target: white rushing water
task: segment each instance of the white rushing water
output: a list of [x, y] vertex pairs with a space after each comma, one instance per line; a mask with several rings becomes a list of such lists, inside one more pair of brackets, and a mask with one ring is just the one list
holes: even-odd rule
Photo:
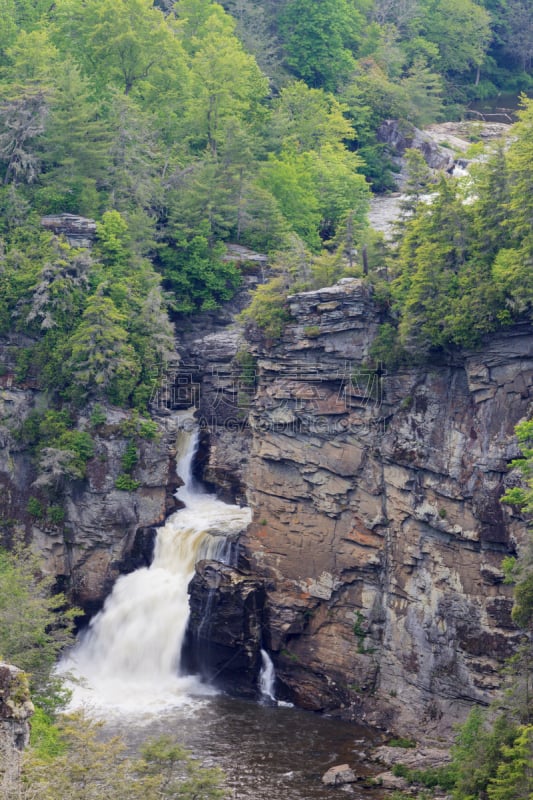
[[179, 675], [179, 658], [189, 616], [187, 587], [194, 573], [195, 563], [204, 557], [222, 560], [227, 550], [227, 538], [237, 534], [250, 522], [251, 510], [227, 504], [202, 491], [192, 477], [192, 463], [198, 442], [198, 433], [190, 417], [185, 417], [178, 435], [178, 452], [182, 453], [176, 470], [185, 482], [176, 495], [186, 507], [173, 514], [158, 532], [152, 565], [120, 578], [116, 583], [101, 612], [93, 619], [89, 628], [69, 655], [62, 660], [58, 671], [72, 675], [72, 707], [88, 706], [94, 711], [115, 709], [121, 713], [152, 713], [193, 702], [195, 696], [213, 692], [193, 676]]
[[265, 700], [275, 703], [277, 703], [275, 695], [275, 678], [276, 680], [274, 664], [268, 653], [263, 649], [261, 649], [261, 653], [262, 665], [259, 677], [259, 686], [261, 697]]

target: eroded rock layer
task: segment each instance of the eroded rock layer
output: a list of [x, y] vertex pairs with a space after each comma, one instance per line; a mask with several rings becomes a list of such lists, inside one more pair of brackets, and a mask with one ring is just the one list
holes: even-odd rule
[[313, 709], [330, 710], [400, 730], [445, 735], [473, 701], [488, 702], [500, 682], [499, 667], [512, 650], [517, 635], [511, 621], [511, 589], [503, 584], [502, 557], [515, 551], [525, 526], [500, 504], [510, 460], [517, 455], [513, 426], [527, 414], [533, 390], [533, 332], [517, 328], [490, 339], [482, 349], [420, 367], [389, 372], [364, 366], [380, 319], [369, 289], [351, 278], [334, 287], [296, 295], [289, 303], [294, 321], [275, 348], [257, 347], [259, 384], [250, 419], [253, 437], [247, 489], [255, 517], [244, 544], [252, 572], [267, 579], [265, 639], [275, 658], [278, 677], [297, 704]]

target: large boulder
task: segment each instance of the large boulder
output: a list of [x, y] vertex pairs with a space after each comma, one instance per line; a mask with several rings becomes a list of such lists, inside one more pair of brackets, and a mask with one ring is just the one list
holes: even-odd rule
[[189, 585], [190, 603], [190, 617], [182, 661], [186, 668], [229, 691], [246, 696], [256, 696], [258, 691], [258, 675], [260, 671], [263, 618], [265, 591], [261, 581], [250, 577], [236, 569], [213, 561], [203, 561], [198, 564], [196, 574]]
[[322, 777], [322, 782], [328, 786], [340, 786], [357, 781], [357, 777], [354, 772], [347, 764], [332, 766]]
[[429, 168], [439, 170], [450, 170], [454, 163], [454, 156], [452, 151], [437, 144], [431, 136], [409, 124], [398, 120], [385, 120], [378, 130], [378, 139], [389, 146], [394, 155], [402, 156], [408, 148], [420, 150]]

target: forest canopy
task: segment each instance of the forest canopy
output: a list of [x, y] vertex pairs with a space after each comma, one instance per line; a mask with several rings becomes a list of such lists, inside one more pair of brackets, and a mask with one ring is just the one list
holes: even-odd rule
[[485, 160], [473, 168], [467, 182], [444, 178], [433, 188], [428, 202], [419, 202], [411, 216], [404, 220], [397, 247], [389, 262], [392, 280], [390, 284], [391, 319], [397, 328], [395, 337], [396, 349], [391, 348], [391, 324], [383, 326], [381, 339], [374, 347], [386, 359], [424, 357], [428, 351], [478, 345], [486, 334], [520, 321], [531, 321], [533, 309], [533, 230], [531, 225], [533, 176], [533, 101], [524, 101], [509, 147], [497, 144]]
[[[179, 325], [184, 316], [216, 308], [235, 293], [242, 279], [239, 267], [225, 256], [227, 242], [251, 246], [290, 266], [285, 271], [311, 286], [343, 275], [367, 241], [366, 219], [370, 190], [392, 186], [388, 160], [376, 134], [380, 121], [391, 116], [419, 125], [456, 112], [459, 105], [502, 88], [514, 90], [531, 86], [531, 54], [523, 33], [531, 29], [531, 12], [518, 0], [402, 0], [329, 0], [317, 4], [308, 0], [228, 0], [223, 6], [209, 0], [88, 0], [58, 0], [54, 3], [2, 0], [0, 43], [0, 335], [17, 337], [8, 368], [19, 382], [29, 381], [51, 392], [57, 403], [77, 406], [98, 397], [120, 405], [145, 408], [152, 388], [174, 346], [168, 312]], [[528, 247], [518, 197], [528, 188], [511, 179], [510, 205], [518, 225], [490, 256], [467, 235], [445, 259], [470, 265], [451, 279], [439, 276], [442, 291], [468, 296], [461, 287], [488, 270], [507, 297], [522, 280], [517, 262]], [[408, 311], [399, 327], [404, 341], [417, 326], [424, 299], [415, 300], [413, 286], [423, 282], [421, 260], [414, 238], [428, 234], [443, 207], [443, 230], [453, 222], [444, 196], [405, 233], [397, 268], [400, 275], [393, 295]], [[41, 228], [40, 216], [60, 213], [80, 214], [97, 220], [97, 239], [91, 251], [74, 249]], [[459, 299], [452, 324], [437, 335], [430, 320], [419, 328], [431, 342], [469, 340], [461, 332]], [[481, 193], [475, 210], [468, 211], [458, 198], [452, 204], [464, 227], [489, 195]], [[508, 168], [517, 176], [520, 156], [515, 147]], [[431, 260], [442, 258], [442, 247], [434, 241]], [[306, 275], [294, 275], [303, 252]]]

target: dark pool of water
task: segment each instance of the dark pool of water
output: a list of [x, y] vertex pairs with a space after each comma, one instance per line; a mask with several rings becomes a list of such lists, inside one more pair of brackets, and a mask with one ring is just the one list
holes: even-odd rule
[[[470, 103], [467, 109], [482, 115], [488, 122], [494, 122], [511, 123], [516, 120], [516, 112], [520, 107], [520, 96], [515, 93], [501, 93], [495, 97], [477, 101]], [[470, 118], [474, 119], [478, 114], [472, 114]]]
[[[357, 799], [376, 800], [384, 796], [377, 789], [365, 788], [362, 780], [374, 770], [363, 763], [362, 753], [369, 750], [375, 738], [366, 728], [292, 708], [270, 707], [218, 695], [200, 701], [193, 706], [176, 709], [152, 719], [115, 721], [111, 727], [123, 736], [130, 745], [137, 747], [146, 739], [163, 734], [172, 734], [207, 766], [218, 766], [226, 773], [229, 798], [241, 800], [331, 800], [332, 792]], [[332, 765], [348, 763], [361, 778], [361, 782], [335, 790], [322, 784], [321, 777]]]

